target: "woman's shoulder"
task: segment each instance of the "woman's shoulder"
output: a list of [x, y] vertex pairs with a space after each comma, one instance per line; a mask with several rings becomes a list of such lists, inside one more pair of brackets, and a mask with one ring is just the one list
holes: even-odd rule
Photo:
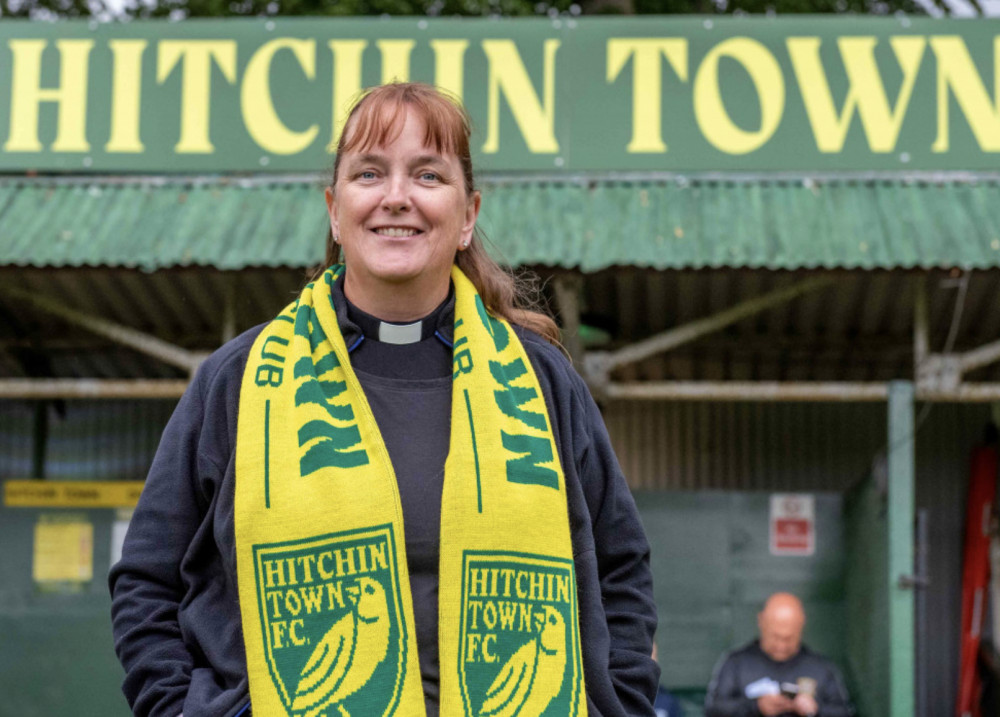
[[582, 397], [588, 390], [582, 378], [578, 373], [563, 350], [539, 334], [521, 326], [513, 325], [514, 330], [521, 342], [542, 384], [547, 383], [553, 396], [576, 394]]
[[203, 393], [212, 391], [233, 384], [232, 378], [236, 378], [235, 385], [239, 385], [249, 354], [254, 342], [268, 324], [264, 323], [251, 328], [225, 343], [209, 355], [200, 365], [196, 375], [195, 382]]

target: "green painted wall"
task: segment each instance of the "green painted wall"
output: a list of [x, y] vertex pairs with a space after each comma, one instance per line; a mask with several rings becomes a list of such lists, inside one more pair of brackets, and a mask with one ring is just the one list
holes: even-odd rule
[[123, 672], [115, 657], [110, 629], [110, 601], [106, 579], [110, 561], [112, 510], [71, 511], [94, 525], [93, 581], [82, 585], [78, 593], [42, 593], [32, 581], [32, 561], [35, 525], [41, 514], [66, 513], [62, 511], [0, 508], [0, 577], [0, 687], [0, 717], [52, 717], [56, 715], [90, 715], [104, 717], [128, 717], [130, 711], [120, 689]]

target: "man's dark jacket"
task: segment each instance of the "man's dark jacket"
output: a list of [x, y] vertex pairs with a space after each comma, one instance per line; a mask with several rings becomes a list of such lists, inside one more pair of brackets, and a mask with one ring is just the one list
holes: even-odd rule
[[[814, 696], [820, 708], [816, 717], [852, 717], [854, 712], [839, 672], [833, 663], [803, 645], [795, 656], [783, 662], [772, 660], [760, 647], [759, 641], [755, 641], [724, 656], [716, 666], [708, 691], [705, 706], [706, 717], [756, 717], [760, 715], [754, 695], [748, 696], [748, 690], [755, 695], [766, 689], [769, 682], [777, 686], [783, 683], [795, 684], [801, 678], [810, 678], [816, 683]], [[793, 712], [780, 717], [798, 717]]]

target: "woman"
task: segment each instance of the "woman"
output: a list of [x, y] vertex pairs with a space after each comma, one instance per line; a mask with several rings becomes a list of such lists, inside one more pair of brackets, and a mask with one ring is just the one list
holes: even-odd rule
[[474, 232], [481, 199], [472, 182], [468, 119], [460, 108], [426, 84], [392, 84], [370, 91], [352, 111], [338, 146], [333, 181], [326, 192], [331, 228], [327, 267], [274, 321], [240, 336], [209, 357], [180, 403], [164, 434], [118, 563], [110, 575], [116, 648], [127, 673], [123, 690], [137, 715], [248, 715], [342, 715], [651, 715], [658, 671], [649, 656], [655, 619], [645, 537], [595, 404], [555, 343], [558, 330], [549, 317], [518, 307], [513, 281], [487, 256]]

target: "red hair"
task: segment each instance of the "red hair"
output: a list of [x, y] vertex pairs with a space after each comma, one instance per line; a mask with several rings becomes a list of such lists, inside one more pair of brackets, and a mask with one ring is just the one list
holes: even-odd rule
[[[341, 157], [350, 152], [361, 152], [391, 143], [401, 133], [407, 112], [413, 112], [423, 120], [426, 128], [425, 143], [439, 153], [457, 156], [462, 168], [466, 196], [470, 197], [476, 192], [470, 150], [471, 122], [461, 104], [430, 85], [419, 83], [391, 83], [368, 90], [350, 111], [338, 143], [330, 188], [335, 190]], [[484, 248], [482, 235], [477, 228], [471, 242], [465, 250], [456, 252], [455, 262], [474, 285], [488, 310], [493, 314], [540, 334], [554, 344], [559, 345], [559, 329], [552, 318], [538, 309], [538, 303], [532, 299], [532, 287], [515, 279], [514, 275], [497, 264]], [[328, 233], [325, 263], [312, 278], [318, 276], [327, 267], [342, 261], [340, 245], [333, 241], [332, 233]]]

